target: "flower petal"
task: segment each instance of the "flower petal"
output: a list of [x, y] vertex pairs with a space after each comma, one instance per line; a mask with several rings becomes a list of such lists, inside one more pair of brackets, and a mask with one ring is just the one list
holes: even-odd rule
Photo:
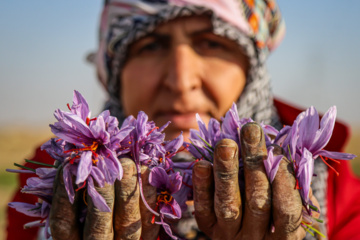
[[299, 182], [300, 190], [300, 194], [303, 200], [307, 205], [309, 201], [309, 194], [311, 182], [313, 176], [314, 166], [314, 159], [310, 151], [305, 148], [304, 147], [303, 154], [300, 161], [299, 160], [299, 165], [296, 176]]
[[310, 147], [313, 143], [316, 133], [319, 127], [319, 117], [318, 113], [315, 108], [312, 106], [306, 110], [305, 114], [301, 120], [296, 121], [299, 125], [299, 143], [300, 143], [299, 147], [305, 147], [309, 149], [310, 149]]
[[160, 189], [164, 189], [166, 188], [166, 184], [169, 179], [168, 175], [164, 169], [160, 167], [154, 167], [151, 171], [149, 175], [149, 183], [153, 186]]
[[177, 219], [181, 218], [181, 213], [182, 215], [181, 209], [179, 205], [174, 198], [169, 202], [167, 203], [161, 203], [160, 206], [160, 213], [167, 217], [171, 219]]
[[338, 160], [351, 160], [355, 158], [356, 156], [356, 155], [348, 153], [334, 152], [325, 150], [322, 150], [318, 151], [316, 156], [314, 156], [315, 158], [320, 155], [321, 156], [330, 158]]
[[107, 204], [105, 200], [96, 190], [94, 186], [94, 183], [92, 178], [88, 178], [87, 185], [87, 191], [88, 195], [92, 198], [93, 204], [94, 202], [95, 207], [99, 209], [99, 211], [104, 212], [111, 212], [111, 210], [109, 206]]
[[85, 122], [87, 117], [90, 117], [90, 113], [87, 101], [85, 99], [78, 91], [74, 90], [73, 97], [73, 101], [72, 112], [73, 112], [80, 117], [81, 117]]
[[86, 180], [90, 174], [92, 167], [92, 152], [90, 151], [84, 151], [81, 155], [78, 168], [77, 169], [76, 184], [79, 184], [85, 181], [87, 181]]
[[322, 149], [326, 146], [330, 139], [334, 129], [336, 116], [337, 111], [335, 105], [328, 110], [322, 118], [320, 124], [320, 128], [316, 133], [314, 137], [313, 143], [309, 148], [310, 151], [316, 155], [318, 155], [316, 153], [317, 151]]

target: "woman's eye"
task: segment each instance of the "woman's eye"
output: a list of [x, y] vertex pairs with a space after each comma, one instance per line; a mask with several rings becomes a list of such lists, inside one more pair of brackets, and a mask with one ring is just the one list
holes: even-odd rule
[[215, 41], [208, 40], [204, 40], [202, 43], [203, 47], [214, 49], [215, 48], [222, 48], [222, 45], [219, 43]]
[[160, 43], [156, 42], [153, 42], [149, 43], [143, 46], [139, 49], [139, 52], [140, 54], [146, 52], [154, 52], [160, 50], [162, 47]]
[[202, 54], [209, 54], [218, 51], [224, 50], [227, 48], [220, 42], [215, 40], [203, 39], [201, 40], [200, 40], [195, 43], [195, 47], [198, 52]]

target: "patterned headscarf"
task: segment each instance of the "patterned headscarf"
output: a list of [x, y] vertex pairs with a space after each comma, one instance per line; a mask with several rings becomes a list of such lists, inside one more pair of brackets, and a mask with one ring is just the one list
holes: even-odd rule
[[278, 118], [273, 106], [269, 79], [265, 65], [265, 61], [268, 55], [281, 41], [285, 31], [284, 23], [282, 19], [277, 5], [274, 0], [106, 0], [101, 17], [99, 47], [96, 57], [96, 65], [99, 78], [107, 88], [110, 98], [106, 106], [114, 116], [118, 116], [120, 123], [124, 116], [119, 94], [121, 85], [120, 73], [125, 62], [127, 50], [130, 44], [151, 32], [160, 24], [181, 17], [199, 15], [208, 15], [213, 26], [214, 34], [227, 38], [236, 42], [249, 58], [250, 62], [246, 85], [237, 103], [240, 117], [250, 117], [259, 122], [263, 121], [268, 124], [278, 125]]

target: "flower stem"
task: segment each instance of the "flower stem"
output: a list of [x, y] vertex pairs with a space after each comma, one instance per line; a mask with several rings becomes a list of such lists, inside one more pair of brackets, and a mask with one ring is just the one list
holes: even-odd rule
[[31, 160], [25, 159], [25, 162], [33, 163], [38, 165], [50, 167], [57, 168], [57, 166], [49, 164], [39, 162]]
[[318, 234], [324, 238], [325, 238], [325, 234], [324, 236], [321, 232], [309, 225], [304, 222], [302, 224], [306, 225], [306, 226]]
[[28, 170], [33, 171], [35, 173], [36, 172], [35, 169], [30, 168], [25, 166], [19, 165], [21, 164], [14, 163], [15, 166]]
[[319, 219], [313, 217], [314, 220], [320, 223], [323, 223], [323, 220]]
[[311, 206], [313, 205], [309, 204], [309, 208], [311, 208], [313, 210], [318, 212], [319, 211], [317, 207], [315, 206]]
[[156, 216], [160, 216], [160, 214], [153, 210], [148, 204], [144, 196], [143, 191], [142, 185], [141, 172], [140, 164], [139, 164], [135, 162], [136, 167], [137, 171], [139, 187], [140, 187], [140, 195], [143, 202], [147, 209]]
[[209, 148], [214, 151], [214, 148], [204, 139], [200, 136], [200, 135], [196, 134]]
[[213, 162], [209, 159], [203, 154], [202, 153], [191, 140], [190, 141], [192, 145], [193, 146], [194, 146], [196, 150], [200, 153], [200, 155], [204, 157], [207, 161], [211, 162]]

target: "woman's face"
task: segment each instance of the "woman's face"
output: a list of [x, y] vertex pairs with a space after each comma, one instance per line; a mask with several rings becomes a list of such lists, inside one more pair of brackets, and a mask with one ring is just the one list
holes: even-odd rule
[[152, 33], [134, 43], [129, 49], [127, 61], [121, 74], [121, 99], [126, 114], [136, 116], [139, 111], [144, 111], [159, 127], [171, 120], [171, 123], [165, 132], [168, 140], [177, 137], [182, 130], [186, 140], [189, 135], [189, 128], [197, 129], [195, 114], [198, 112], [203, 121], [207, 124], [211, 117], [218, 119], [224, 115], [241, 94], [245, 86], [248, 63], [248, 59], [240, 50], [237, 44], [227, 39], [212, 34], [212, 26], [210, 20], [206, 17], [197, 16], [177, 19], [160, 26]]

